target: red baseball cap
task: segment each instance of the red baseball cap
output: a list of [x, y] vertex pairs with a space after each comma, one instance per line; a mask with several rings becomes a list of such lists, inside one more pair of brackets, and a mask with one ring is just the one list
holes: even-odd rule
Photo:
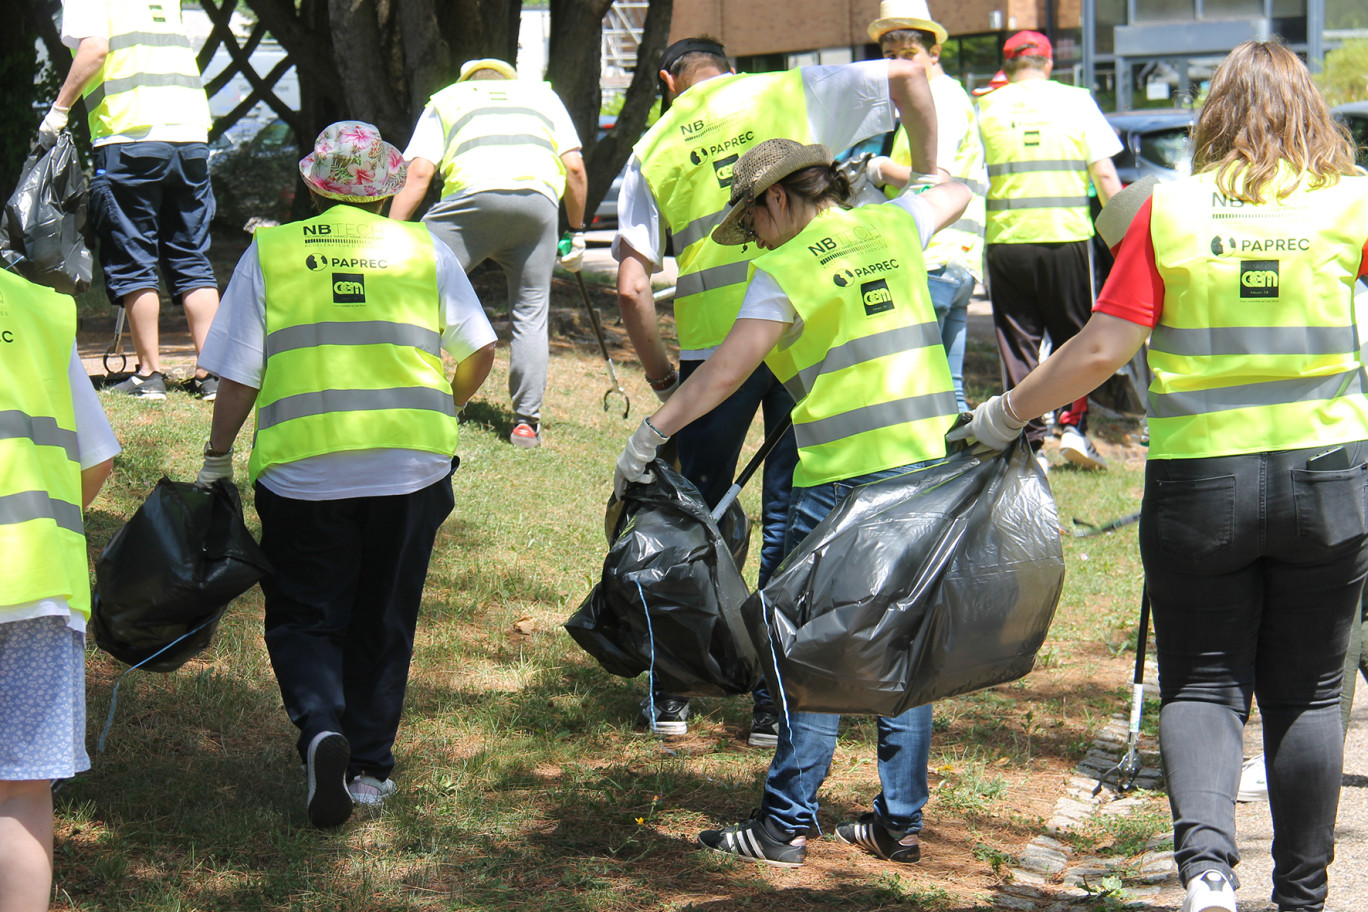
[[1010, 37], [1006, 42], [1003, 48], [1004, 59], [1008, 60], [1027, 55], [1039, 56], [1051, 59], [1053, 58], [1051, 41], [1043, 34], [1033, 31], [1021, 31]]

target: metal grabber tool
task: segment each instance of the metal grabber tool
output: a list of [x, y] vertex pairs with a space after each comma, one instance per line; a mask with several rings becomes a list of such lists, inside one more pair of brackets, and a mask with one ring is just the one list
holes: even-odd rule
[[1118, 792], [1125, 792], [1133, 788], [1141, 767], [1138, 746], [1144, 698], [1144, 670], [1148, 633], [1150, 607], [1146, 587], [1142, 592], [1142, 599], [1139, 630], [1137, 638], [1136, 655], [1126, 754], [1118, 764], [1103, 774], [1093, 792], [1094, 797], [1098, 794], [1109, 776], [1115, 772]]
[[610, 376], [613, 386], [603, 394], [603, 407], [606, 412], [609, 408], [609, 399], [614, 395], [620, 395], [624, 402], [623, 420], [627, 418], [630, 412], [630, 401], [617, 376], [614, 363], [609, 353], [598, 315], [591, 301], [582, 275], [576, 271], [575, 277], [579, 287], [584, 306], [587, 311]]
[[[103, 355], [103, 366], [107, 374], [121, 373], [125, 371], [128, 359], [123, 349], [123, 340], [126, 318], [126, 309], [121, 305], [116, 308], [117, 314], [113, 340]], [[116, 356], [120, 359], [120, 366], [117, 370], [111, 369], [111, 358]]]

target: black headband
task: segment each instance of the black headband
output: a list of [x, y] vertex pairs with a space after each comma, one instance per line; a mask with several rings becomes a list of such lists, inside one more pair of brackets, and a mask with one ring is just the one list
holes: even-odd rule
[[[715, 41], [696, 38], [687, 38], [676, 42], [665, 49], [658, 70], [668, 72], [680, 58], [691, 53], [706, 53], [725, 59], [727, 55], [723, 46]], [[668, 89], [663, 79], [658, 76], [658, 83], [661, 94], [661, 114], [669, 109]]]

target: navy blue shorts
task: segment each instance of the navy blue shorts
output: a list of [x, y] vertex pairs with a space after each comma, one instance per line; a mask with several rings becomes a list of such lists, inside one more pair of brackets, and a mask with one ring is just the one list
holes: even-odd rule
[[94, 148], [95, 175], [90, 184], [91, 219], [100, 244], [100, 260], [111, 302], [118, 305], [127, 293], [158, 287], [159, 263], [170, 293], [176, 298], [198, 288], [218, 286], [207, 255], [210, 244], [210, 224], [215, 213], [215, 201], [210, 183], [206, 143], [133, 142], [108, 144]]

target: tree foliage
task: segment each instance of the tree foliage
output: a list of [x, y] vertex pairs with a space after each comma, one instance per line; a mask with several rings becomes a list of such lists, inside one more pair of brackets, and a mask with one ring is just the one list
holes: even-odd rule
[[1335, 105], [1353, 101], [1368, 100], [1368, 39], [1354, 39], [1345, 42], [1338, 48], [1326, 54], [1323, 72], [1316, 74], [1315, 78], [1329, 105]]

